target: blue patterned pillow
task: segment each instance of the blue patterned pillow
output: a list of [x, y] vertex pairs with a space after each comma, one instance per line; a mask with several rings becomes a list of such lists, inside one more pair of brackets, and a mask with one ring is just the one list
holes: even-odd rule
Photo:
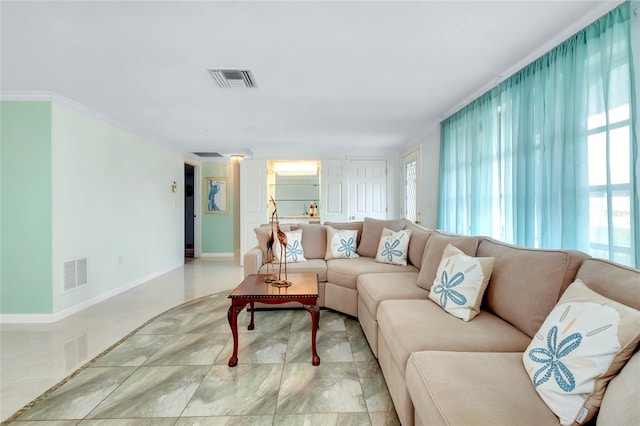
[[468, 256], [452, 244], [448, 244], [444, 250], [435, 280], [429, 294], [429, 298], [449, 313], [465, 321], [469, 321], [479, 314], [482, 299], [492, 272], [495, 259], [491, 257], [476, 257]]
[[360, 257], [357, 253], [357, 230], [337, 230], [327, 225], [327, 245], [325, 255], [325, 259], [327, 260], [335, 258], [348, 258], [350, 259]]
[[384, 228], [381, 235], [375, 260], [378, 262], [385, 263], [394, 264], [403, 266], [407, 266], [407, 255], [411, 232], [410, 230], [403, 230], [395, 232], [387, 228]]
[[[304, 256], [304, 251], [302, 245], [302, 230], [296, 230], [294, 231], [285, 232], [287, 239], [286, 262], [289, 263], [303, 262], [307, 260]], [[273, 248], [274, 262], [280, 262], [281, 248], [282, 247], [278, 239], [276, 238]], [[285, 254], [284, 250], [282, 250], [283, 257]]]
[[523, 355], [524, 366], [537, 392], [545, 403], [559, 418], [562, 425], [581, 424], [590, 420], [598, 410], [607, 384], [620, 370], [631, 356], [640, 339], [640, 311], [609, 299], [591, 290], [581, 280], [576, 280], [568, 288], [546, 319]]

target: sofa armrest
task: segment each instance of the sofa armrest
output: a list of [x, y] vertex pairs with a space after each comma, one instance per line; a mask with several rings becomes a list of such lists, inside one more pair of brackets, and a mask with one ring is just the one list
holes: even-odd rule
[[251, 274], [257, 274], [259, 270], [263, 264], [263, 254], [261, 249], [257, 246], [256, 246], [246, 252], [244, 256], [244, 278]]

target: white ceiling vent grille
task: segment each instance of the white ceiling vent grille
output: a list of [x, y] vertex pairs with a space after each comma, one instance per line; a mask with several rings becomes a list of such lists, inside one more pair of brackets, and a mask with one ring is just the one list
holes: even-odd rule
[[209, 69], [210, 74], [213, 76], [219, 86], [223, 88], [252, 88], [256, 87], [254, 78], [252, 74], [251, 70], [242, 70], [220, 69]]

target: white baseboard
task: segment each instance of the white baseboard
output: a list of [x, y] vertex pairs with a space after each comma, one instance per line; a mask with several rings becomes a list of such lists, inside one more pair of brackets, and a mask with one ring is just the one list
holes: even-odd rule
[[58, 312], [50, 314], [0, 314], [0, 324], [6, 324], [37, 323], [53, 323], [72, 315], [94, 305], [131, 289], [184, 265], [181, 263], [147, 275], [121, 286], [70, 307]]
[[232, 258], [234, 257], [234, 253], [201, 253], [200, 257], [207, 258]]

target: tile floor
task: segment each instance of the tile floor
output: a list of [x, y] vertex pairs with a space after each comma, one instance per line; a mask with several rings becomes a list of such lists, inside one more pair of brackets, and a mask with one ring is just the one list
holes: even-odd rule
[[377, 362], [371, 353], [357, 320], [329, 310], [322, 310], [317, 342], [321, 365], [314, 368], [310, 362], [310, 315], [304, 310], [257, 311], [255, 331], [245, 330], [250, 318], [244, 310], [239, 317], [240, 344], [238, 367], [231, 369], [226, 364], [233, 348], [226, 313], [229, 302], [225, 294], [242, 280], [242, 268], [232, 261], [198, 259], [178, 269], [54, 324], [38, 325], [1, 325], [2, 378], [1, 412], [3, 420], [151, 318], [186, 301], [192, 302], [170, 310], [153, 320], [18, 418], [15, 425], [208, 425], [241, 424], [260, 425], [319, 424], [395, 425], [399, 423]]

